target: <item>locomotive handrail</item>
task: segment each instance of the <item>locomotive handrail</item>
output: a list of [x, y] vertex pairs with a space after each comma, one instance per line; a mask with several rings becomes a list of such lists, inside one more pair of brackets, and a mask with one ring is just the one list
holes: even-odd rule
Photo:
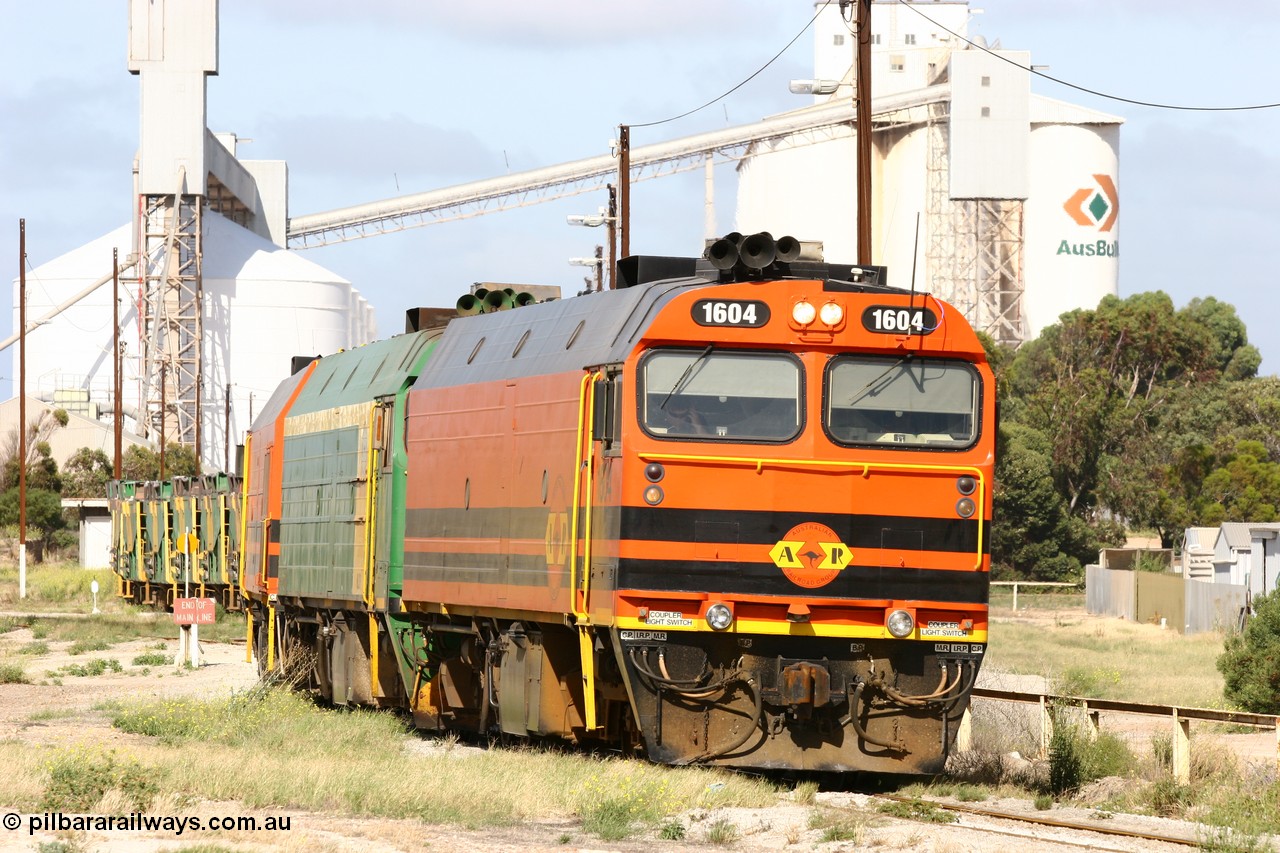
[[985, 477], [982, 470], [974, 466], [958, 465], [931, 465], [912, 463], [854, 461], [811, 459], [796, 459], [668, 453], [640, 451], [637, 457], [646, 461], [704, 462], [718, 464], [744, 465], [754, 467], [758, 475], [766, 465], [774, 466], [829, 467], [840, 469], [861, 469], [861, 477], [868, 478], [872, 470], [915, 471], [937, 473], [967, 473], [975, 476], [978, 482], [975, 514], [978, 525], [976, 560], [973, 570], [980, 570], [983, 560], [984, 534], [984, 493]]
[[372, 608], [374, 604], [374, 566], [373, 551], [375, 538], [373, 534], [374, 525], [376, 480], [374, 468], [375, 459], [374, 432], [375, 415], [377, 410], [377, 402], [370, 406], [368, 422], [368, 450], [366, 464], [365, 526], [364, 535], [365, 543], [364, 588], [362, 598], [368, 607]]
[[[588, 457], [590, 440], [594, 424], [594, 385], [603, 375], [598, 371], [584, 374], [580, 387], [576, 437], [574, 491], [573, 495], [569, 563], [570, 568], [569, 589], [572, 610], [578, 623], [579, 648], [584, 692], [584, 722], [586, 730], [597, 728], [594, 677], [594, 650], [589, 628], [590, 621], [589, 606], [592, 504], [593, 498], [593, 467]], [[582, 608], [578, 608], [577, 581], [578, 541], [578, 521], [583, 501], [583, 468], [586, 464], [586, 520], [584, 532], [583, 555], [584, 570]]]

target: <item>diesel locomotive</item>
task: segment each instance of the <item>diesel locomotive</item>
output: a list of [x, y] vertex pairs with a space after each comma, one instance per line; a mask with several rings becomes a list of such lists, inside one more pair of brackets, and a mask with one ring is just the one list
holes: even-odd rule
[[406, 334], [300, 364], [256, 417], [246, 442], [233, 585], [247, 612], [248, 634], [261, 668], [296, 667], [307, 687], [335, 704], [401, 707], [419, 727], [605, 745], [664, 763], [811, 771], [940, 772], [986, 650], [995, 387], [980, 341], [958, 310], [930, 295], [887, 286], [885, 270], [812, 260], [798, 241], [760, 234], [715, 241], [702, 258], [630, 257], [619, 263], [617, 288], [502, 310], [512, 299], [463, 300], [471, 314], [432, 324], [432, 312], [414, 311]]

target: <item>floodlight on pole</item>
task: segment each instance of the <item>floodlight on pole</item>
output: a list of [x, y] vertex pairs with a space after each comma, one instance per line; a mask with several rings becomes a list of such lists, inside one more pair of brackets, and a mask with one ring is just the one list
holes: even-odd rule
[[827, 79], [800, 79], [789, 81], [789, 91], [794, 94], [807, 95], [827, 95], [834, 94], [840, 87], [840, 81]]
[[577, 257], [568, 259], [568, 263], [571, 265], [593, 267], [597, 267], [603, 263], [603, 259], [594, 257]]
[[610, 223], [614, 218], [609, 216], [602, 211], [596, 214], [571, 214], [566, 217], [568, 224], [589, 227], [598, 227]]

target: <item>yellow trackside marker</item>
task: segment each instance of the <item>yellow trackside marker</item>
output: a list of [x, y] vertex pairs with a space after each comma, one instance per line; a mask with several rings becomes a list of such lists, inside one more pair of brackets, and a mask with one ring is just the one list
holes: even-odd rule
[[803, 564], [797, 555], [806, 543], [802, 540], [781, 540], [769, 552], [770, 557], [779, 568], [802, 568]]

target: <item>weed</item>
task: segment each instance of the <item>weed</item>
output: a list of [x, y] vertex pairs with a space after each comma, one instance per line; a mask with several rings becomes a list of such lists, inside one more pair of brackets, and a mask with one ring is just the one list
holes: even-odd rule
[[122, 672], [123, 668], [117, 659], [97, 658], [82, 664], [70, 664], [55, 671], [50, 671], [46, 674], [51, 678], [56, 678], [61, 675], [65, 675], [77, 677], [89, 677], [102, 675], [107, 672]]
[[30, 683], [21, 664], [9, 663], [0, 663], [0, 684], [21, 684]]
[[1165, 776], [1152, 783], [1145, 793], [1150, 807], [1155, 814], [1165, 817], [1175, 817], [1181, 815], [1192, 802], [1193, 798], [1192, 789], [1175, 781], [1172, 777]]
[[721, 819], [710, 824], [706, 830], [706, 842], [716, 845], [730, 845], [739, 839], [739, 833], [737, 826], [730, 820]]
[[38, 842], [35, 847], [36, 853], [80, 853], [85, 850], [84, 846], [77, 840], [54, 840], [50, 841]]
[[1199, 826], [1197, 832], [1197, 841], [1200, 850], [1210, 853], [1260, 853], [1274, 849], [1265, 840], [1257, 835], [1235, 831], [1227, 827], [1213, 826]]
[[148, 652], [135, 656], [132, 661], [132, 666], [162, 666], [168, 663], [169, 659], [167, 655], [161, 652]]
[[1105, 776], [1125, 774], [1134, 766], [1134, 759], [1125, 742], [1113, 733], [1102, 733], [1095, 739], [1089, 739], [1076, 724], [1065, 719], [1065, 709], [1059, 708], [1054, 711], [1054, 725], [1049, 747], [1049, 791], [1058, 796], [1076, 791], [1083, 785]]
[[46, 765], [48, 779], [40, 807], [51, 811], [90, 812], [108, 790], [118, 790], [135, 809], [146, 809], [160, 790], [155, 772], [133, 761], [119, 762], [114, 753], [82, 747], [75, 747], [56, 754]]
[[108, 649], [111, 646], [106, 641], [99, 639], [82, 639], [74, 642], [68, 649], [68, 653], [74, 656], [93, 651], [100, 651]]
[[673, 820], [665, 823], [659, 828], [658, 835], [662, 840], [675, 841], [683, 840], [686, 836], [687, 831], [684, 825], [678, 821]]
[[878, 806], [878, 811], [887, 815], [904, 819], [917, 820], [934, 823], [952, 823], [957, 821], [957, 816], [939, 807], [934, 803], [918, 799], [907, 801], [896, 801], [884, 803]]
[[826, 827], [820, 837], [820, 843], [851, 841], [861, 845], [865, 832], [865, 824], [859, 821], [843, 820]]
[[796, 803], [804, 805], [810, 805], [814, 802], [819, 789], [818, 783], [813, 781], [808, 780], [799, 783], [793, 791], [792, 798]]
[[49, 633], [49, 628], [48, 624], [42, 621], [41, 621], [31, 623], [31, 630], [33, 639], [39, 640], [48, 637]]
[[1051, 794], [1037, 794], [1033, 801], [1034, 808], [1041, 811], [1050, 810], [1053, 806], [1054, 800]]
[[17, 649], [17, 654], [24, 655], [38, 656], [47, 654], [49, 650], [48, 643], [41, 641], [33, 641], [22, 646]]
[[961, 785], [957, 787], [955, 794], [956, 799], [962, 802], [978, 802], [985, 801], [988, 797], [987, 792], [980, 788], [970, 785]]

